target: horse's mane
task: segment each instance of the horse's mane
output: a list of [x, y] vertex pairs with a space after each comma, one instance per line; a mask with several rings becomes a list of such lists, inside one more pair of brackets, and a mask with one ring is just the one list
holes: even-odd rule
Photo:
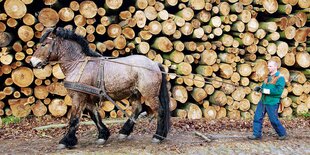
[[[102, 55], [90, 49], [88, 45], [88, 41], [83, 37], [82, 36], [77, 34], [70, 30], [67, 30], [63, 28], [58, 27], [56, 30], [55, 35], [64, 39], [69, 39], [75, 41], [82, 46], [82, 51], [85, 55], [90, 56], [97, 57], [101, 57]], [[50, 29], [52, 30], [47, 30], [45, 34], [41, 37], [40, 42], [42, 42], [50, 33], [54, 31], [54, 29]]]

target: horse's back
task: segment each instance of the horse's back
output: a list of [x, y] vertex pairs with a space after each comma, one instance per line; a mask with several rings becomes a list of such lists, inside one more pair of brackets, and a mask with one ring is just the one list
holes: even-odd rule
[[132, 55], [126, 57], [114, 59], [110, 59], [105, 62], [104, 75], [105, 82], [107, 91], [110, 92], [127, 94], [131, 91], [136, 89], [144, 96], [157, 96], [159, 91], [162, 76], [157, 62], [155, 62], [144, 56], [138, 55]]

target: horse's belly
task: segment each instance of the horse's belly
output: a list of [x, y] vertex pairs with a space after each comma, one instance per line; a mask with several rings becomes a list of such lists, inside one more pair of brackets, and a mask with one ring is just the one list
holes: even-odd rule
[[112, 99], [117, 100], [121, 100], [128, 97], [132, 95], [132, 92], [127, 90], [125, 90], [123, 91], [118, 92], [108, 93], [108, 94]]
[[123, 81], [118, 80], [111, 82], [106, 82], [105, 87], [105, 89], [108, 95], [112, 98], [116, 100], [121, 99], [123, 99], [130, 96], [133, 92], [135, 87], [135, 82], [132, 80], [124, 80], [123, 78]]

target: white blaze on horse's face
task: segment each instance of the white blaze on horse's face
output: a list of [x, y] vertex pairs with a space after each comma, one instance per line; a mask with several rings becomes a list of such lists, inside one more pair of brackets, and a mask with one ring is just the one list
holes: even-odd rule
[[48, 61], [48, 60], [50, 53], [50, 44], [45, 44], [44, 42], [44, 45], [40, 45], [35, 51], [31, 59], [30, 60], [31, 65], [34, 67], [40, 68], [45, 65]]

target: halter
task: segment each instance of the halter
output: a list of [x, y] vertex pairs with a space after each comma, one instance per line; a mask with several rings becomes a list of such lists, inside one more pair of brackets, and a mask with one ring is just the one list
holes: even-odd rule
[[[55, 39], [51, 37], [47, 37], [46, 39], [49, 39], [53, 41], [50, 45], [51, 45], [48, 50], [48, 56], [46, 58], [46, 63], [47, 63], [51, 62], [49, 60], [50, 56], [52, 53], [52, 48], [54, 47], [55, 43]], [[45, 46], [45, 45], [44, 44], [44, 46]]]

